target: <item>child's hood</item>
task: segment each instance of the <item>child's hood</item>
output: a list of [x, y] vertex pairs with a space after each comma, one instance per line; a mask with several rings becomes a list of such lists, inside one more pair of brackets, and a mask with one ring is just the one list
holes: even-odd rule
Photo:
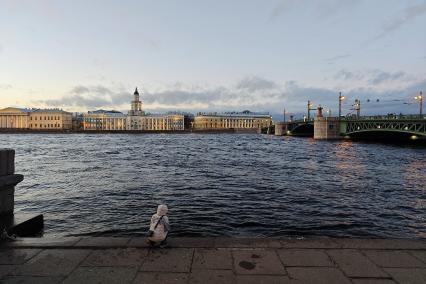
[[163, 205], [158, 205], [157, 211], [157, 215], [162, 216], [166, 215], [168, 211], [168, 209], [167, 205], [161, 204]]

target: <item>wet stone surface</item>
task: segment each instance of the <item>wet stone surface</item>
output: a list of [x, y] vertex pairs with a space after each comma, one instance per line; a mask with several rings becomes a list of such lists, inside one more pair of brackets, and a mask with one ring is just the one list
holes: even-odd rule
[[[191, 284], [228, 283], [251, 284], [290, 283], [365, 284], [426, 283], [426, 267], [424, 241], [388, 240], [384, 241], [370, 240], [344, 241], [346, 240], [331, 240], [326, 242], [322, 240], [296, 241], [280, 241], [283, 245], [277, 248], [271, 247], [259, 247], [259, 244], [271, 243], [267, 240], [245, 240], [244, 245], [253, 244], [253, 247], [242, 247], [238, 240], [222, 240], [217, 243], [210, 240], [195, 239], [175, 240], [166, 249], [139, 247], [143, 239], [134, 239], [128, 240], [112, 238], [85, 238], [83, 246], [74, 240], [75, 246], [69, 246], [70, 241], [64, 239], [53, 243], [68, 245], [56, 247], [41, 240], [19, 240], [15, 246], [10, 243], [6, 245], [0, 243], [0, 283], [146, 283], [153, 284], [160, 283]], [[31, 248], [23, 248], [22, 243], [32, 243]], [[343, 248], [345, 244], [352, 248]], [[41, 247], [34, 246], [37, 242]], [[360, 248], [353, 248], [354, 244]], [[371, 247], [375, 243], [377, 247]]]

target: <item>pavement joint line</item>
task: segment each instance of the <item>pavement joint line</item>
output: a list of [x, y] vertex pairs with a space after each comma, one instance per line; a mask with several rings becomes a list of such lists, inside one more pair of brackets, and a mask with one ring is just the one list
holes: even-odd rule
[[359, 251], [361, 255], [362, 255], [372, 262], [375, 265], [383, 272], [387, 275], [387, 276], [392, 278], [389, 274], [389, 273], [384, 270], [383, 267], [378, 264], [377, 264], [369, 257], [368, 256], [368, 255], [364, 253], [362, 249], [359, 250]]
[[[405, 251], [410, 255], [424, 264], [426, 268], [426, 259], [425, 261], [414, 254], [413, 253], [412, 251]], [[421, 251], [425, 251], [426, 253], [426, 250], [419, 250]]]
[[74, 271], [78, 269], [81, 265], [89, 256], [92, 252], [90, 249], [90, 252], [84, 257], [82, 259], [75, 267], [73, 270], [72, 269], [68, 275], [65, 275], [64, 279], [60, 282], [64, 282]]
[[190, 274], [192, 271], [192, 270], [194, 259], [196, 249], [195, 247], [192, 251], [191, 261], [189, 271]]
[[[325, 251], [326, 255], [330, 258], [335, 265], [335, 268], [341, 272], [347, 279], [349, 279], [350, 282], [354, 282], [351, 279], [351, 277], [349, 277], [335, 260], [330, 256], [328, 251], [332, 249], [327, 250], [327, 248]], [[338, 250], [342, 250], [342, 248], [338, 248], [340, 249], [335, 249]]]
[[276, 249], [274, 250], [276, 255], [278, 258], [278, 259], [280, 262], [288, 278], [291, 279], [290, 277], [287, 269], [286, 266], [280, 256], [278, 252], [278, 249]]

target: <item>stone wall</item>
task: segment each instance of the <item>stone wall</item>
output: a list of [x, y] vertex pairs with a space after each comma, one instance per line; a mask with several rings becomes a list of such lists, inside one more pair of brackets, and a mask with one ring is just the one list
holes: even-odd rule
[[13, 215], [14, 205], [14, 193], [16, 184], [17, 184], [23, 180], [23, 175], [14, 174], [15, 170], [14, 160], [15, 156], [15, 151], [11, 149], [0, 149], [0, 216], [9, 215]]
[[340, 122], [338, 118], [336, 117], [316, 117], [314, 121], [314, 139], [341, 139], [342, 137], [340, 134]]

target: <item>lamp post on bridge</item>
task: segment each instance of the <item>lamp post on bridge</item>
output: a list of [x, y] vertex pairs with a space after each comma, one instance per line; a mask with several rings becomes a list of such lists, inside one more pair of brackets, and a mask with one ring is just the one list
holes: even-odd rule
[[341, 108], [342, 102], [345, 98], [346, 97], [342, 96], [341, 92], [339, 92], [339, 119], [338, 117], [339, 121], [341, 117]]
[[413, 97], [417, 100], [419, 100], [420, 110], [419, 115], [421, 119], [422, 117], [422, 104], [423, 100], [422, 91], [420, 91], [420, 95], [415, 97]]
[[311, 110], [315, 110], [315, 108], [312, 108], [313, 104], [312, 105], [311, 101], [308, 100], [307, 108], [308, 112], [307, 117], [307, 121], [310, 121], [310, 112]]

